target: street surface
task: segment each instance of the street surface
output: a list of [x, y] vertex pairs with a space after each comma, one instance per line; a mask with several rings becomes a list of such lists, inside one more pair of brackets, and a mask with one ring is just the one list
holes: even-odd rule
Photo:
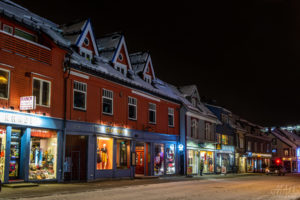
[[226, 199], [230, 200], [234, 199], [249, 200], [263, 200], [267, 199], [276, 200], [288, 200], [286, 199], [300, 200], [300, 175], [274, 176], [268, 176], [264, 175], [256, 176], [222, 176], [209, 176], [198, 178], [175, 177], [146, 180], [136, 180], [108, 181], [93, 183], [63, 184], [43, 184], [37, 187], [27, 188], [4, 188], [0, 195], [0, 199], [13, 199], [36, 200], [124, 200], [128, 199], [143, 200], [191, 200]]

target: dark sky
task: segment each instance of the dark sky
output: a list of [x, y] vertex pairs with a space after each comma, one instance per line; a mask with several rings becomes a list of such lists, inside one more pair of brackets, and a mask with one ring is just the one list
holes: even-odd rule
[[59, 24], [67, 23], [77, 19], [91, 18], [96, 37], [113, 32], [120, 31], [124, 32], [129, 53], [146, 50], [150, 51], [156, 74], [160, 79], [175, 85], [197, 84], [200, 95], [215, 99], [219, 105], [223, 106], [250, 121], [264, 126], [293, 124], [299, 123], [300, 115], [300, 86], [299, 82], [300, 68], [300, 39], [300, 4], [299, 0], [235, 0], [194, 1], [178, 1], [125, 1], [119, 2], [111, 0], [81, 1], [53, 0], [49, 1], [33, 0], [15, 1], [32, 11]]

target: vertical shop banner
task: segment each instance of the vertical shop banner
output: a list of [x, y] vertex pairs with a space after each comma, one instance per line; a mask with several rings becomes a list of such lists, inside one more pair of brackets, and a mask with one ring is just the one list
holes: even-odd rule
[[25, 97], [20, 97], [20, 110], [32, 110], [36, 109], [36, 97], [34, 96], [23, 96]]

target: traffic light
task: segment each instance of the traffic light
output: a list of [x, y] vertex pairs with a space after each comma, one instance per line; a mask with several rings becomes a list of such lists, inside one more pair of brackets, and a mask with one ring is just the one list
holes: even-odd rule
[[282, 162], [281, 161], [280, 159], [276, 159], [275, 161], [277, 166], [278, 165]]

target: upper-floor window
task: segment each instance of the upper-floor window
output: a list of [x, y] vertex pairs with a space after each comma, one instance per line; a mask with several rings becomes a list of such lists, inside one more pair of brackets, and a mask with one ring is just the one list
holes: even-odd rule
[[228, 145], [228, 135], [222, 135], [222, 144], [227, 145]]
[[277, 145], [277, 138], [272, 138], [272, 145]]
[[86, 110], [86, 104], [87, 88], [87, 84], [82, 82], [74, 81], [73, 86], [73, 107], [77, 109]]
[[224, 114], [221, 114], [221, 119], [223, 123], [228, 124], [229, 123], [228, 119], [228, 115]]
[[128, 115], [129, 119], [136, 120], [137, 118], [137, 99], [132, 97], [128, 97]]
[[104, 89], [102, 91], [102, 113], [112, 115], [113, 113], [113, 91], [108, 90]]
[[198, 123], [196, 119], [192, 119], [191, 135], [192, 138], [196, 138], [197, 137], [198, 129]]
[[85, 58], [87, 59], [85, 60], [91, 61], [93, 57], [93, 52], [89, 50], [84, 48], [80, 48], [80, 55]]
[[196, 107], [197, 102], [196, 98], [192, 97], [191, 102], [194, 107]]
[[36, 78], [33, 78], [33, 96], [37, 97], [36, 98], [36, 104], [41, 106], [45, 106], [49, 107], [50, 106], [51, 82], [49, 81], [44, 80]]
[[272, 150], [272, 154], [277, 154], [277, 148], [273, 148]]
[[168, 126], [169, 126], [173, 127], [174, 125], [174, 108], [168, 108]]
[[247, 151], [251, 152], [252, 148], [251, 147], [252, 143], [251, 145], [251, 141], [248, 141], [247, 146]]
[[151, 81], [151, 76], [146, 74], [144, 74], [144, 80], [150, 84], [151, 84], [152, 80]]
[[127, 72], [127, 66], [119, 63], [118, 62], [115, 66], [115, 69], [120, 72], [125, 76], [126, 76]]
[[216, 140], [217, 144], [222, 144], [222, 135], [220, 133], [216, 133]]
[[0, 69], [0, 98], [4, 99], [8, 99], [9, 97], [9, 93], [10, 77], [10, 71], [2, 69]]
[[267, 147], [266, 152], [269, 153], [270, 151], [270, 145], [268, 143], [267, 145], [266, 149]]
[[3, 24], [3, 31], [10, 34], [13, 34], [13, 27], [9, 26], [10, 25]]
[[85, 37], [84, 41], [84, 45], [88, 46], [89, 44], [89, 38], [87, 37]]
[[208, 140], [210, 139], [211, 128], [210, 123], [205, 123], [205, 139]]
[[285, 149], [283, 150], [284, 152], [284, 156], [289, 156], [289, 149]]
[[239, 144], [240, 148], [244, 148], [244, 138], [243, 137], [239, 137]]
[[254, 142], [254, 152], [257, 152], [257, 142]]
[[14, 35], [15, 35], [19, 37], [23, 38], [30, 41], [36, 42], [36, 38], [35, 36], [24, 31], [19, 29], [15, 28]]
[[156, 121], [156, 104], [150, 103], [149, 104], [149, 121], [150, 123], [154, 123], [155, 125]]

